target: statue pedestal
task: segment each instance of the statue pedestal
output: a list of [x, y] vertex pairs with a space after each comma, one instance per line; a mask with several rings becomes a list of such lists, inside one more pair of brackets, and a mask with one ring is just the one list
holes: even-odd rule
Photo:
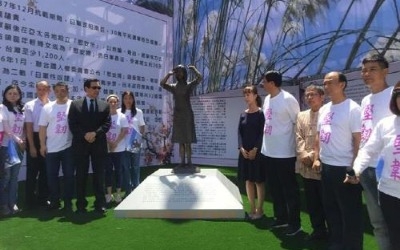
[[178, 174], [191, 174], [200, 173], [201, 170], [200, 169], [198, 166], [191, 165], [187, 165], [183, 166], [179, 165], [172, 169], [171, 173]]
[[115, 208], [115, 216], [121, 218], [159, 218], [182, 219], [244, 219], [245, 214], [239, 189], [226, 177], [221, 172], [216, 169], [202, 169], [201, 173], [185, 174], [179, 174], [171, 173], [171, 169], [159, 169], [147, 178], [127, 197]]

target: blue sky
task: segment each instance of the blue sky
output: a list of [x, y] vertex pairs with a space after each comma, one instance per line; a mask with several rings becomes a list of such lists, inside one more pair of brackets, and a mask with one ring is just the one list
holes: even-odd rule
[[[339, 1], [330, 1], [330, 7], [320, 12], [313, 23], [307, 20], [300, 21], [303, 30], [295, 35], [286, 39], [284, 43], [277, 48], [273, 47], [277, 45], [275, 39], [281, 32], [282, 16], [286, 7], [282, 4], [277, 5], [272, 9], [268, 23], [267, 32], [264, 38], [262, 49], [262, 57], [269, 59], [272, 51], [277, 49], [282, 51], [277, 54], [285, 52], [283, 48], [295, 43], [300, 43], [314, 36], [328, 32], [333, 32], [326, 35], [321, 35], [325, 40], [300, 47], [290, 52], [292, 55], [305, 57], [304, 61], [286, 70], [288, 76], [294, 76], [301, 68], [306, 67], [301, 76], [312, 75], [316, 74], [321, 60], [323, 50], [319, 50], [322, 54], [318, 56], [312, 53], [315, 49], [326, 47], [326, 42], [339, 26], [351, 1], [349, 0], [341, 0]], [[359, 0], [355, 1], [341, 29], [343, 33], [352, 31], [352, 34], [348, 34], [336, 40], [322, 71], [325, 72], [332, 70], [340, 70], [344, 69], [346, 61], [358, 35], [360, 30], [364, 25], [367, 20], [376, 1], [374, 0]], [[363, 41], [357, 52], [357, 55], [351, 64], [351, 68], [358, 67], [361, 60], [371, 48], [371, 46], [375, 46], [379, 37], [392, 35], [397, 27], [396, 13], [394, 6], [395, 0], [387, 0], [380, 8], [373, 21], [366, 35], [366, 41]], [[233, 21], [228, 25], [228, 30], [232, 34], [246, 22], [247, 30], [256, 25], [260, 15], [266, 15], [266, 8], [263, 8], [263, 0], [248, 0], [243, 2], [244, 6], [229, 14], [229, 18]], [[210, 13], [219, 14], [221, 0], [202, 0], [200, 3], [200, 22], [202, 22], [201, 28], [199, 29], [200, 37], [205, 33], [205, 26]], [[248, 4], [251, 4], [250, 12], [252, 16], [246, 19], [244, 13]], [[313, 57], [316, 57], [309, 66], [305, 66], [308, 59]], [[400, 56], [396, 56], [394, 60], [399, 60]], [[185, 4], [191, 4], [187, 0]]]

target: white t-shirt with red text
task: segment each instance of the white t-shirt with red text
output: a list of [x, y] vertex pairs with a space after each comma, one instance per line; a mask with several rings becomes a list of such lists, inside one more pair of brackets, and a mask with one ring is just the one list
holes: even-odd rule
[[[106, 135], [107, 137], [107, 141], [111, 141], [112, 142], [116, 140], [121, 132], [122, 128], [128, 128], [128, 122], [125, 116], [125, 115], [118, 111], [117, 110], [117, 114], [111, 115], [111, 125], [109, 130]], [[125, 139], [122, 139], [118, 144], [114, 151], [113, 150], [114, 153], [118, 152], [122, 152], [125, 151], [126, 145]]]
[[[125, 110], [125, 113], [124, 113], [128, 122], [129, 126], [128, 132], [125, 137], [125, 147], [129, 147], [130, 138], [133, 130], [134, 128], [140, 135], [140, 128], [141, 126], [145, 126], [145, 122], [143, 117], [143, 113], [141, 109], [136, 108], [136, 114], [133, 118], [132, 115], [131, 110]], [[120, 111], [120, 109], [117, 110]]]
[[47, 135], [46, 141], [46, 145], [48, 153], [52, 153], [61, 151], [71, 146], [72, 142], [72, 134], [70, 131], [68, 121], [68, 114], [70, 106], [72, 101], [68, 100], [65, 104], [58, 104], [54, 101], [46, 104], [43, 108], [39, 120], [39, 126], [45, 126], [47, 127], [46, 131]]
[[[361, 103], [361, 125], [362, 123], [361, 132], [361, 139], [360, 148], [362, 148], [368, 140], [371, 134], [373, 129], [380, 120], [386, 117], [393, 115], [389, 108], [389, 104], [391, 97], [392, 92], [394, 87], [389, 87], [378, 93], [372, 95], [372, 93], [364, 97]], [[369, 164], [369, 167], [376, 167], [379, 158], [373, 158]], [[361, 173], [364, 170], [359, 170]]]
[[294, 130], [298, 113], [300, 112], [300, 108], [298, 102], [291, 94], [284, 90], [281, 90], [279, 94], [271, 98], [271, 96], [267, 95], [264, 101], [263, 110], [265, 118], [263, 142], [262, 144], [261, 153], [266, 156], [274, 158], [288, 158], [296, 156], [295, 134]]
[[330, 102], [321, 107], [318, 121], [317, 130], [319, 133], [320, 158], [323, 163], [336, 166], [351, 166], [354, 157], [353, 148], [353, 133], [361, 132], [360, 113], [361, 110], [359, 105], [351, 99], [347, 99], [342, 102], [334, 105]]
[[381, 155], [383, 157], [384, 161], [380, 179], [379, 178], [378, 190], [386, 194], [400, 199], [400, 117], [395, 115], [387, 117], [378, 122], [366, 144], [359, 150], [358, 155], [354, 163], [354, 169], [359, 169], [366, 168], [371, 160]]
[[7, 147], [10, 136], [8, 133], [20, 139], [24, 139], [24, 128], [25, 116], [24, 111], [22, 114], [18, 112], [16, 108], [15, 109], [16, 113], [14, 113], [8, 110], [7, 107], [2, 104], [0, 106], [2, 121], [5, 133], [3, 137], [2, 146], [3, 146]]

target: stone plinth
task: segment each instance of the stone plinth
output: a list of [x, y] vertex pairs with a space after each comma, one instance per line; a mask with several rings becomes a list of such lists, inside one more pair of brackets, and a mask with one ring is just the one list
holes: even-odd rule
[[187, 174], [175, 174], [171, 173], [171, 169], [159, 169], [147, 178], [127, 197], [115, 208], [115, 213], [116, 217], [125, 218], [160, 218], [183, 219], [243, 219], [245, 214], [239, 189], [226, 177], [221, 172], [216, 169], [201, 169], [201, 173]]

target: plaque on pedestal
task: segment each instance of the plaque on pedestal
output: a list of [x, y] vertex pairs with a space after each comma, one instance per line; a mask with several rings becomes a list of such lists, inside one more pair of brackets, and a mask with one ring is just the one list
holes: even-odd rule
[[201, 173], [185, 174], [177, 174], [171, 173], [171, 169], [159, 169], [147, 178], [127, 197], [115, 208], [115, 213], [116, 217], [125, 218], [159, 218], [182, 219], [244, 219], [245, 214], [240, 193], [238, 187], [235, 185], [217, 169], [202, 169]]

